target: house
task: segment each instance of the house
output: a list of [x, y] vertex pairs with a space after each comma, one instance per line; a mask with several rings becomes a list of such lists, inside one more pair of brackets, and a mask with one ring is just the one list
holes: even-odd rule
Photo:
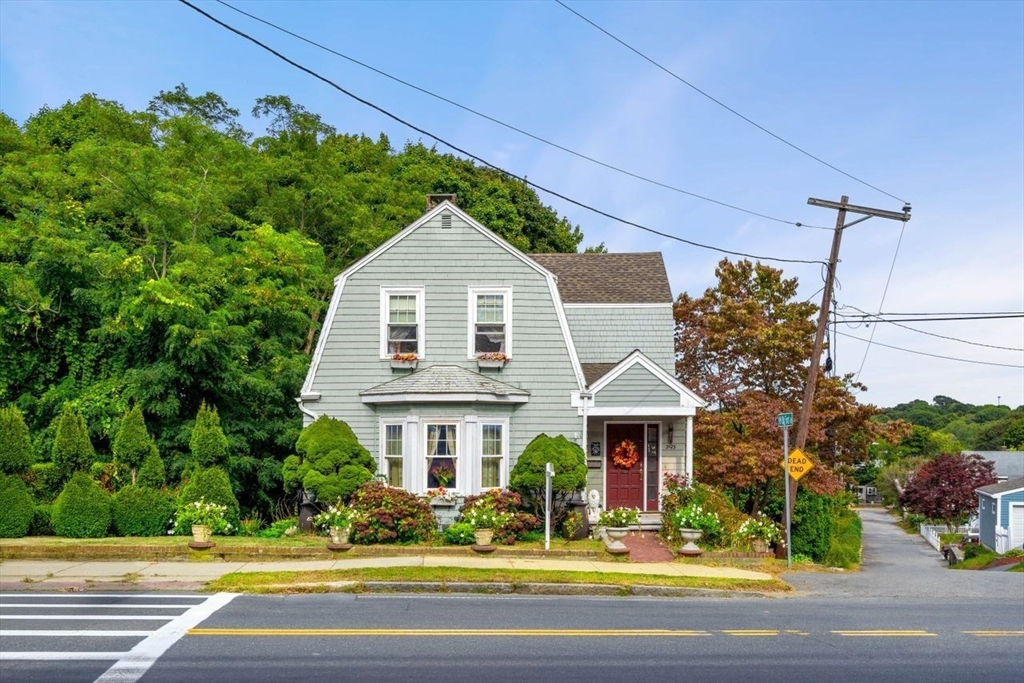
[[979, 451], [962, 451], [963, 455], [975, 454], [979, 455], [984, 459], [992, 462], [994, 466], [994, 472], [999, 482], [1024, 477], [1024, 451]]
[[978, 517], [979, 521], [979, 539], [982, 544], [998, 553], [1004, 553], [1013, 548], [1019, 549], [1024, 548], [1024, 477], [1013, 479], [993, 484], [976, 489], [979, 501]]
[[[346, 421], [379, 463], [379, 473], [391, 484], [421, 495], [442, 486], [463, 496], [506, 485], [516, 458], [537, 434], [561, 435], [583, 446], [588, 456], [588, 489], [597, 489], [607, 507], [636, 507], [649, 512], [658, 510], [662, 472], [692, 474], [692, 419], [704, 401], [674, 378], [674, 329], [671, 293], [661, 254], [523, 254], [458, 208], [450, 198], [429, 207], [427, 213], [339, 275], [298, 404], [308, 423], [323, 414]], [[627, 441], [621, 452], [629, 468], [613, 465], [613, 455]]]

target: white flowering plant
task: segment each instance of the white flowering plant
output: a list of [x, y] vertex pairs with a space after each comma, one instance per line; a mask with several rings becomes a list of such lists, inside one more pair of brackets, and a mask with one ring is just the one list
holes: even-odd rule
[[635, 508], [617, 508], [609, 510], [605, 510], [600, 513], [598, 521], [598, 526], [615, 528], [635, 526], [639, 525], [639, 510]]
[[343, 504], [340, 499], [335, 504], [331, 504], [323, 511], [312, 518], [313, 525], [324, 530], [329, 530], [332, 528], [338, 528], [342, 529], [351, 527], [353, 521], [356, 514], [354, 509]]
[[736, 535], [740, 538], [747, 541], [755, 540], [762, 540], [769, 544], [776, 543], [781, 540], [781, 529], [773, 520], [759, 512], [755, 517], [749, 518], [743, 522], [737, 530]]
[[475, 506], [463, 515], [463, 521], [470, 524], [475, 529], [496, 529], [500, 527], [507, 521], [508, 515], [497, 512], [493, 507], [481, 506]]
[[181, 504], [172, 520], [168, 535], [191, 533], [192, 525], [205, 525], [210, 527], [213, 534], [227, 534], [232, 532], [232, 525], [226, 520], [227, 506], [207, 501], [202, 496], [199, 500]]
[[673, 532], [677, 535], [680, 529], [693, 529], [702, 531], [704, 540], [711, 545], [717, 544], [721, 539], [725, 529], [717, 513], [706, 509], [695, 501], [691, 502], [671, 513], [670, 521]]

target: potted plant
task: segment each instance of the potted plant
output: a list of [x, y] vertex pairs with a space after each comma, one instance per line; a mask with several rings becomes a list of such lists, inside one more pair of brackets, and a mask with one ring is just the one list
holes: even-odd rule
[[501, 525], [504, 520], [504, 516], [496, 511], [494, 507], [482, 505], [477, 505], [464, 514], [463, 520], [473, 526], [476, 545], [481, 546], [490, 546], [493, 539], [494, 529]]
[[343, 545], [348, 543], [352, 522], [355, 516], [355, 510], [343, 504], [340, 499], [335, 504], [329, 505], [327, 509], [313, 517], [313, 525], [326, 531], [330, 534], [332, 544]]
[[631, 526], [639, 526], [639, 510], [632, 508], [617, 508], [609, 510], [605, 510], [600, 513], [598, 520], [598, 526], [604, 528], [606, 536], [613, 542], [619, 542], [625, 537]]
[[771, 519], [759, 512], [756, 516], [748, 519], [743, 522], [737, 531], [737, 537], [749, 542], [753, 551], [761, 553], [768, 552], [770, 544], [777, 543], [781, 538], [781, 531], [778, 525]]
[[177, 510], [172, 528], [168, 533], [175, 534], [180, 529], [190, 529], [195, 543], [207, 544], [211, 542], [212, 533], [221, 534], [228, 533], [231, 529], [231, 525], [226, 519], [227, 506], [205, 501], [202, 496], [199, 500], [182, 504]]
[[684, 541], [684, 545], [679, 549], [679, 553], [685, 555], [699, 555], [703, 552], [695, 543], [704, 535], [717, 537], [721, 532], [722, 526], [717, 514], [712, 511], [706, 511], [702, 506], [695, 502], [691, 502], [672, 513], [670, 520], [672, 529]]
[[414, 352], [408, 353], [395, 352], [391, 357], [390, 365], [394, 369], [408, 369], [415, 370], [418, 362], [418, 354]]
[[476, 358], [479, 368], [494, 368], [501, 369], [507, 362], [511, 362], [511, 358], [503, 352], [484, 352], [476, 354]]

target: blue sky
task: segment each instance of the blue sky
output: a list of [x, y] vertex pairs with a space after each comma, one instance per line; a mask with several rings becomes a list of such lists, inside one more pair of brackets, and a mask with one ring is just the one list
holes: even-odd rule
[[[1024, 2], [797, 2], [565, 2], [675, 73], [763, 126], [853, 175], [913, 204], [882, 310], [893, 313], [1024, 311]], [[834, 226], [835, 212], [806, 206], [810, 196], [893, 210], [903, 204], [819, 164], [733, 116], [553, 2], [239, 2], [235, 5], [356, 59], [579, 152], [664, 183], [770, 215], [818, 226]], [[44, 105], [55, 107], [88, 91], [139, 110], [156, 94], [184, 82], [194, 94], [212, 90], [246, 113], [263, 94], [286, 94], [346, 133], [386, 134], [396, 148], [420, 136], [225, 31], [178, 2], [64, 2], [0, 0], [0, 110], [21, 122]], [[250, 20], [215, 2], [196, 0], [201, 7], [372, 102], [515, 173], [610, 213], [686, 239], [747, 253], [810, 260], [827, 259], [831, 233], [758, 219], [615, 173], [468, 114]], [[949, 340], [881, 324], [865, 356], [870, 329], [840, 325], [833, 352], [839, 372], [856, 372], [869, 389], [860, 400], [883, 406], [942, 394], [970, 403], [1024, 404], [1024, 353]], [[700, 294], [713, 283], [718, 254], [636, 230], [544, 194], [541, 199], [582, 227], [587, 245], [602, 242], [612, 251], [663, 251], [674, 293]], [[877, 313], [901, 232], [901, 223], [874, 218], [845, 232], [839, 269], [838, 305]], [[926, 332], [994, 346], [1024, 349], [1024, 319], [918, 323]], [[787, 275], [800, 278], [802, 297], [820, 300], [821, 270], [817, 265], [782, 264]], [[932, 358], [921, 353], [1016, 366], [1000, 367]]]

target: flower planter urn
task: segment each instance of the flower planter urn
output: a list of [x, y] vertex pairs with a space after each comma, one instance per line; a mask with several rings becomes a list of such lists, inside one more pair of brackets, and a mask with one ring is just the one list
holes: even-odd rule
[[477, 546], [488, 546], [492, 544], [493, 536], [493, 529], [487, 529], [474, 529], [474, 535], [475, 541]]
[[752, 539], [751, 542], [752, 551], [756, 553], [767, 553], [769, 548], [768, 544], [765, 540], [761, 539]]
[[629, 527], [605, 527], [605, 536], [612, 542], [621, 542], [629, 532]]
[[350, 527], [346, 526], [347, 527], [331, 527], [330, 530], [331, 543], [334, 545], [343, 545], [349, 543]]
[[193, 537], [193, 541], [196, 543], [211, 543], [212, 531], [211, 525], [193, 524], [191, 530]]
[[688, 556], [697, 556], [701, 555], [703, 551], [694, 543], [701, 538], [703, 531], [698, 529], [679, 529], [681, 539], [686, 543], [678, 551], [679, 555]]

